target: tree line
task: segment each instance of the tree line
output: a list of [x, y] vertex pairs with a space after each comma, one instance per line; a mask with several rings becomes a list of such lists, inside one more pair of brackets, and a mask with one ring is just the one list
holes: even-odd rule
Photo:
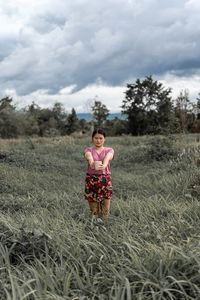
[[172, 92], [171, 88], [165, 88], [162, 83], [153, 80], [152, 76], [147, 76], [144, 80], [138, 79], [132, 84], [128, 84], [125, 92], [125, 96], [122, 102], [121, 111], [126, 118], [122, 120], [116, 117], [112, 120], [108, 120], [109, 112], [106, 105], [96, 99], [91, 106], [91, 121], [88, 122], [84, 119], [79, 119], [74, 108], [70, 111], [72, 112], [67, 114], [62, 103], [56, 102], [52, 108], [42, 108], [34, 102], [19, 111], [13, 103], [12, 97], [5, 97], [0, 100], [0, 138], [16, 138], [20, 136], [50, 136], [69, 135], [75, 132], [88, 133], [95, 127], [103, 127], [109, 135], [115, 135], [130, 134], [134, 135], [179, 133], [200, 132], [200, 93], [196, 100], [196, 104], [189, 99], [189, 93], [186, 89], [180, 92], [179, 96], [175, 99], [172, 98]]

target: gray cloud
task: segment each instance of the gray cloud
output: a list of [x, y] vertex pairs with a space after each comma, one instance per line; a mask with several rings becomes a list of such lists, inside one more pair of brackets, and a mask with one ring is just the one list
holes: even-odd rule
[[54, 94], [66, 86], [76, 84], [75, 92], [94, 82], [99, 78], [110, 85], [116, 86], [121, 85], [130, 78], [142, 77], [150, 74], [161, 75], [173, 71], [179, 76], [197, 73], [200, 68], [200, 27], [197, 26], [199, 17], [200, 7], [198, 0], [173, 0], [168, 1], [152, 0], [112, 0], [102, 1], [76, 0], [72, 1], [56, 0], [41, 0], [39, 5], [29, 4], [22, 0], [16, 0], [15, 6], [12, 1], [2, 4], [0, 15], [0, 25], [5, 25], [0, 31], [0, 81], [2, 89], [15, 89], [19, 95], [25, 95], [41, 89], [45, 89]]

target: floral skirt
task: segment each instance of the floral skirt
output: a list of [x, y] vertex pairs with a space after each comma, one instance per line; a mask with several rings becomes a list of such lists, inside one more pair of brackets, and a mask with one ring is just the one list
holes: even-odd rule
[[91, 175], [87, 174], [86, 176], [85, 189], [85, 199], [91, 202], [100, 202], [104, 199], [111, 199], [112, 195], [112, 188], [111, 177], [109, 174], [105, 175]]

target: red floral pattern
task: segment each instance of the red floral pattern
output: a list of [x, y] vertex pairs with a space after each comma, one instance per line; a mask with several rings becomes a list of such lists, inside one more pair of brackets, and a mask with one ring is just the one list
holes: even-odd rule
[[99, 175], [91, 175], [87, 174], [86, 176], [85, 189], [85, 199], [92, 202], [100, 202], [104, 199], [111, 199], [112, 195], [112, 187], [111, 178], [110, 174], [104, 175], [105, 174]]

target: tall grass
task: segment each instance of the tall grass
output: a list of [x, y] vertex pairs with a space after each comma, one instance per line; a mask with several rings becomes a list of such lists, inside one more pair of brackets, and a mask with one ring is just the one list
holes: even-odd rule
[[[83, 157], [83, 151], [91, 142], [89, 138], [69, 140], [50, 140], [40, 141], [36, 140], [16, 142], [0, 142], [0, 171], [2, 175], [0, 181], [1, 194], [0, 199], [0, 299], [72, 299], [76, 300], [97, 299], [101, 300], [146, 299], [200, 299], [200, 254], [199, 250], [200, 206], [199, 202], [200, 186], [198, 165], [199, 147], [195, 135], [176, 137], [163, 153], [155, 145], [157, 137], [130, 137], [108, 138], [107, 144], [115, 149], [115, 157], [112, 163], [112, 179], [114, 191], [112, 200], [110, 217], [104, 221], [89, 218], [88, 203], [83, 199], [86, 164]], [[156, 155], [151, 157], [152, 150]]]

